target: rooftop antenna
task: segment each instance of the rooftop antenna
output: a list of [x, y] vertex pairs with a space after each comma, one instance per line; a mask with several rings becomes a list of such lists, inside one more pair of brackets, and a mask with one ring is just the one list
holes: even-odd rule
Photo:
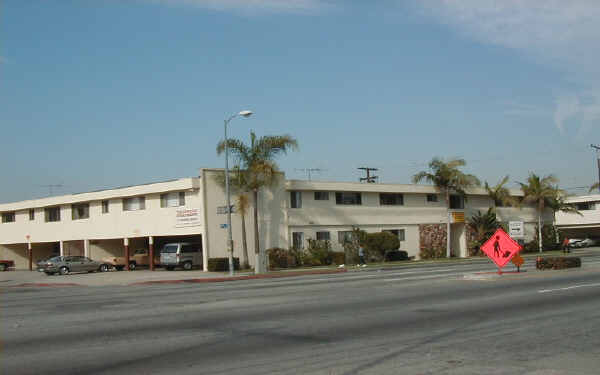
[[65, 186], [62, 184], [47, 184], [45, 185], [39, 185], [37, 186], [44, 187], [45, 187], [49, 189], [49, 195], [52, 196], [53, 194], [53, 188], [61, 188]]
[[599, 187], [599, 192], [600, 190], [600, 146], [599, 146], [592, 144], [591, 143], [590, 147], [596, 150], [597, 158], [598, 169]]
[[375, 183], [378, 178], [378, 176], [371, 176], [370, 172], [373, 171], [377, 171], [378, 169], [379, 168], [364, 167], [360, 167], [356, 169], [367, 171], [366, 172], [366, 177], [362, 178], [359, 178], [360, 183], [361, 182], [365, 181], [368, 183]]
[[321, 173], [319, 172], [325, 171], [325, 169], [317, 168], [304, 168], [300, 169], [294, 169], [297, 171], [306, 172], [307, 174], [308, 181], [311, 181], [311, 172], [316, 172]]

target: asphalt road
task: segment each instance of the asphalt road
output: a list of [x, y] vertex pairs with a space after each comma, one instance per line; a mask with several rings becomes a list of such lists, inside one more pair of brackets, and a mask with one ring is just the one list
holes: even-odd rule
[[212, 284], [169, 284], [136, 286], [53, 288], [3, 288], [1, 298], [2, 369], [4, 374], [388, 374], [600, 374], [600, 260], [588, 258], [582, 269], [563, 271], [536, 271], [498, 276], [492, 273], [473, 273], [479, 271], [494, 271], [489, 264], [445, 265], [268, 280], [252, 280]]

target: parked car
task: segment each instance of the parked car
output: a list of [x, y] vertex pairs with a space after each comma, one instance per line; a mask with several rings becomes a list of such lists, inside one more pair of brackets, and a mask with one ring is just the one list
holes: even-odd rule
[[37, 269], [39, 272], [43, 272], [49, 275], [57, 273], [64, 275], [77, 272], [94, 272], [98, 271], [103, 272], [107, 271], [109, 267], [106, 263], [95, 261], [89, 258], [82, 256], [55, 256], [55, 257], [37, 262]]
[[598, 240], [589, 238], [586, 238], [577, 243], [579, 246], [577, 247], [587, 247], [594, 246], [598, 245]]
[[[135, 250], [129, 260], [129, 269], [133, 270], [139, 266], [149, 266], [149, 250], [144, 248]], [[107, 257], [102, 259], [102, 261], [108, 264], [112, 267], [118, 270], [123, 270], [126, 264], [125, 257]], [[160, 265], [160, 256], [159, 252], [154, 252], [154, 265], [156, 266]]]
[[580, 239], [569, 239], [569, 247], [572, 248], [580, 248], [585, 246], [585, 244], [581, 242], [584, 240]]
[[172, 270], [177, 267], [181, 267], [186, 270], [190, 270], [195, 266], [201, 266], [203, 261], [202, 254], [202, 245], [195, 243], [168, 243], [163, 246], [160, 253], [160, 264], [168, 270]]
[[0, 272], [8, 270], [10, 268], [14, 267], [14, 261], [12, 260], [0, 260]]

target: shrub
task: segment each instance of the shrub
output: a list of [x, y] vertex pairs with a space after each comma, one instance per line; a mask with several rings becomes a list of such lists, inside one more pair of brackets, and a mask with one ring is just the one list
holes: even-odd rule
[[446, 248], [444, 247], [435, 247], [431, 248], [427, 248], [421, 249], [420, 254], [421, 259], [430, 259], [445, 258], [446, 256]]
[[323, 265], [329, 265], [333, 262], [331, 246], [330, 241], [326, 240], [320, 240], [308, 239], [308, 247], [305, 255], [303, 264], [306, 265], [318, 266]]
[[553, 269], [553, 270], [569, 268], [581, 267], [581, 259], [578, 257], [545, 257], [547, 258], [538, 257], [536, 261], [536, 269], [541, 270]]
[[[229, 262], [228, 258], [224, 257], [222, 258], [209, 258], [208, 261], [208, 271], [215, 272], [224, 271], [228, 271], [229, 269]], [[235, 257], [236, 258], [233, 258], [234, 263], [234, 267], [235, 271], [240, 269], [240, 265], [239, 258]]]
[[332, 258], [332, 264], [340, 265], [341, 264], [345, 264], [345, 253], [343, 252], [332, 252], [331, 256]]
[[400, 261], [407, 260], [409, 259], [408, 254], [406, 251], [394, 250], [393, 250], [385, 252], [384, 261]]
[[385, 253], [391, 250], [396, 250], [399, 248], [400, 244], [399, 240], [397, 236], [389, 232], [385, 232], [368, 233], [366, 240], [366, 249], [369, 259], [380, 260], [384, 259]]
[[295, 253], [282, 248], [271, 248], [267, 250], [269, 262], [269, 269], [282, 268], [286, 268], [297, 267], [298, 263]]

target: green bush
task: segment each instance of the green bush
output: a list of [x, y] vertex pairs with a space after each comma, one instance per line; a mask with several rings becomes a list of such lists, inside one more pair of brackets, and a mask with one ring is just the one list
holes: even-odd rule
[[266, 250], [268, 255], [269, 263], [269, 269], [284, 268], [290, 268], [298, 266], [298, 262], [294, 253], [285, 249], [281, 248], [271, 248]]
[[398, 237], [392, 233], [383, 231], [384, 232], [368, 233], [366, 238], [365, 249], [367, 253], [368, 259], [375, 261], [379, 261], [383, 260], [385, 255], [386, 251], [392, 250], [396, 250], [399, 248], [400, 244]]
[[305, 254], [304, 265], [320, 266], [321, 265], [330, 265], [333, 263], [331, 246], [330, 241], [326, 240], [320, 240], [308, 239], [308, 247]]
[[445, 258], [446, 256], [446, 248], [444, 247], [432, 247], [434, 248], [429, 248], [421, 249], [420, 251], [420, 255], [421, 259], [432, 259]]
[[344, 264], [346, 263], [345, 258], [345, 253], [343, 252], [332, 252], [331, 257], [332, 255], [332, 263], [338, 265]]
[[536, 261], [536, 269], [541, 270], [553, 269], [554, 270], [569, 268], [581, 267], [581, 259], [578, 257], [545, 257], [547, 258], [538, 257]]
[[[227, 271], [229, 270], [229, 262], [228, 258], [209, 258], [208, 261], [208, 271], [214, 272]], [[236, 258], [233, 258], [234, 263], [234, 267], [235, 271], [240, 269], [240, 265], [239, 258], [235, 257]]]

